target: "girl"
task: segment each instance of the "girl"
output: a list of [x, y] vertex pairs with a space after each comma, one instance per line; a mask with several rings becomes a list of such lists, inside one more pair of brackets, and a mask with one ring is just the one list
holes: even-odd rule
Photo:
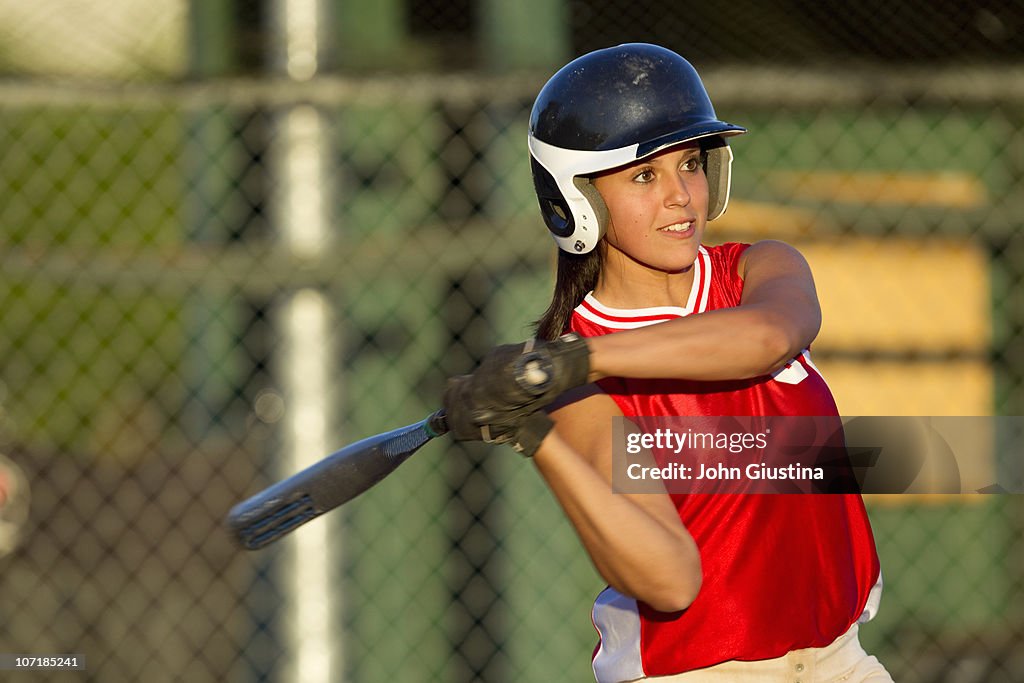
[[612, 492], [612, 423], [618, 416], [838, 416], [833, 398], [806, 350], [820, 326], [820, 312], [809, 267], [797, 251], [779, 242], [702, 246], [706, 223], [722, 214], [728, 201], [732, 155], [725, 140], [745, 129], [718, 120], [699, 76], [683, 57], [654, 45], [629, 44], [585, 54], [556, 73], [540, 92], [531, 114], [529, 142], [535, 185], [545, 222], [560, 248], [553, 300], [538, 323], [538, 340], [495, 349], [472, 375], [451, 381], [443, 402], [455, 438], [509, 442], [530, 456], [567, 515], [608, 588], [596, 598], [592, 617], [601, 638], [592, 660], [596, 681], [892, 681], [884, 668], [858, 645], [857, 624], [872, 618], [880, 599], [881, 577], [869, 521], [858, 495], [630, 494]]

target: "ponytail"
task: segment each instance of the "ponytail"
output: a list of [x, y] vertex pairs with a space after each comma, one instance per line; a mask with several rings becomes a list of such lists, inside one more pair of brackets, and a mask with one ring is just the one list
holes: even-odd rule
[[587, 293], [593, 291], [597, 284], [601, 266], [600, 247], [585, 254], [579, 255], [558, 250], [556, 278], [552, 299], [547, 310], [535, 324], [537, 339], [552, 341], [568, 330], [573, 311], [583, 300]]

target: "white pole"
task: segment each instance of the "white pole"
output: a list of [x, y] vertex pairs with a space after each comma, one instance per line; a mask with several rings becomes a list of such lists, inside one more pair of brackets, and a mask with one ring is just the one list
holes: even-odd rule
[[[287, 295], [278, 312], [278, 328], [282, 338], [280, 371], [286, 406], [280, 474], [286, 476], [305, 468], [329, 453], [337, 438], [329, 431], [337, 378], [332, 358], [334, 321], [327, 296], [315, 288], [305, 288]], [[288, 538], [284, 550], [284, 657], [281, 680], [297, 683], [335, 683], [342, 680], [341, 638], [334, 630], [339, 607], [329, 571], [340, 540], [337, 531], [338, 513], [300, 528]], [[311, 105], [295, 105], [276, 113], [270, 152], [273, 218], [281, 243], [296, 257], [312, 261], [328, 251], [331, 224], [329, 207], [324, 195], [329, 185], [329, 138], [323, 114]], [[320, 58], [320, 35], [323, 13], [322, 0], [273, 0], [274, 71], [295, 81], [308, 81], [317, 74]]]
[[[337, 607], [330, 577], [330, 550], [339, 543], [338, 533], [329, 531], [337, 520], [324, 517], [295, 531], [289, 538], [284, 551], [285, 647], [285, 681], [296, 683], [326, 683], [341, 680], [332, 674], [340, 657], [340, 638], [333, 636], [333, 615]], [[303, 289], [291, 295], [282, 312], [284, 391], [286, 399], [285, 452], [282, 460], [284, 476], [304, 469], [328, 452], [328, 417], [330, 403], [328, 344], [330, 337], [331, 317], [323, 294], [312, 289]]]

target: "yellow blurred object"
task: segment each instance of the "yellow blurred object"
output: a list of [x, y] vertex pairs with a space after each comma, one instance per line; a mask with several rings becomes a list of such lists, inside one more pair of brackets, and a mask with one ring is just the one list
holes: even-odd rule
[[816, 170], [809, 172], [780, 172], [771, 174], [770, 181], [774, 187], [796, 199], [810, 199], [864, 205], [931, 206], [967, 209], [984, 205], [988, 200], [988, 192], [983, 182], [973, 174], [945, 172], [845, 172], [839, 171], [829, 172]]
[[988, 267], [985, 255], [979, 247], [962, 241], [847, 238], [797, 245], [811, 265], [823, 311], [823, 326], [814, 348], [831, 351], [938, 352], [985, 352], [989, 347], [991, 332]]
[[[842, 416], [986, 416], [994, 414], [994, 375], [988, 356], [992, 331], [989, 270], [985, 254], [979, 247], [965, 241], [846, 238], [797, 244], [814, 272], [824, 323], [810, 354], [831, 387]], [[969, 504], [983, 502], [983, 495], [921, 494], [877, 495], [864, 496], [870, 504], [882, 506], [906, 505]], [[970, 463], [973, 481], [994, 481], [993, 444], [956, 445], [961, 467]]]
[[988, 362], [980, 360], [919, 361], [911, 362], [896, 360], [849, 360], [826, 357], [821, 359], [812, 351], [812, 357], [826, 379], [836, 399], [841, 414], [845, 416], [879, 415], [884, 416], [922, 416], [991, 415], [993, 407], [994, 377]]
[[716, 240], [726, 236], [730, 239], [772, 239], [791, 240], [795, 238], [810, 237], [823, 232], [823, 219], [815, 212], [808, 209], [789, 207], [778, 204], [733, 199], [729, 202], [727, 211], [709, 225], [710, 237]]

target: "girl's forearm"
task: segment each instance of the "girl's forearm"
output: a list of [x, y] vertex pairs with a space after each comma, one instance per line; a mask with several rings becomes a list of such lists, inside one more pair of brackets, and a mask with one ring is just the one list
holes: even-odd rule
[[812, 322], [796, 326], [782, 314], [768, 306], [749, 305], [719, 310], [635, 329], [589, 338], [591, 381], [610, 376], [641, 378], [679, 379], [700, 381], [742, 379], [769, 374], [780, 368], [809, 344], [817, 330]]
[[676, 518], [669, 524], [662, 522], [626, 495], [613, 493], [607, 481], [554, 431], [547, 437], [533, 458], [536, 465], [575, 529], [597, 570], [610, 585], [625, 594], [647, 603], [655, 609], [668, 612], [685, 609], [696, 596], [701, 580], [700, 560], [696, 545]]

